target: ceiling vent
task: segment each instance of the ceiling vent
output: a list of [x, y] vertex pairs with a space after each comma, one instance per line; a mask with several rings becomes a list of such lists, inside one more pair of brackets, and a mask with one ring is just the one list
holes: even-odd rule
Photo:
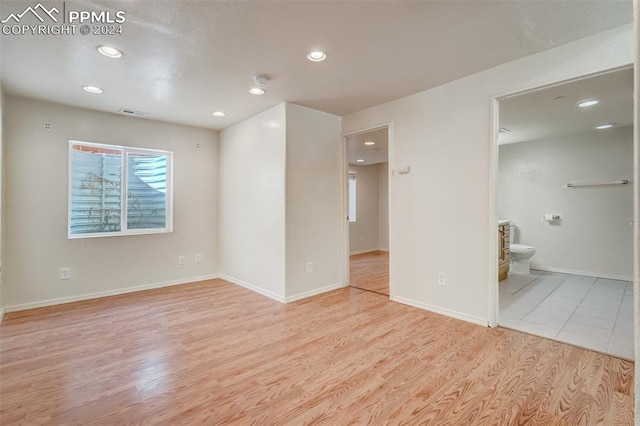
[[124, 114], [139, 117], [146, 117], [150, 114], [148, 113], [125, 108], [122, 108], [118, 110], [118, 112]]

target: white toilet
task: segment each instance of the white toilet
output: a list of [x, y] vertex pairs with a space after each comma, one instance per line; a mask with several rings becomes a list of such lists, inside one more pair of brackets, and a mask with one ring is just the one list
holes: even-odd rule
[[[534, 256], [536, 252], [535, 247], [511, 242], [510, 245], [510, 272], [516, 274], [523, 274], [528, 275], [530, 272], [530, 258]], [[515, 222], [510, 222], [510, 235], [512, 241], [515, 237]]]

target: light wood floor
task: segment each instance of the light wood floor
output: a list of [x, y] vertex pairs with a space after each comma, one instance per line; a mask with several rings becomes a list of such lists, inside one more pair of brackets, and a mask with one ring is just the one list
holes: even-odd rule
[[374, 252], [350, 256], [350, 286], [383, 294], [389, 296], [389, 252], [376, 251]]
[[632, 425], [633, 363], [511, 330], [486, 328], [388, 301], [388, 297], [347, 287], [290, 304], [282, 304], [220, 280], [215, 280], [5, 315], [0, 331], [0, 424], [5, 425], [118, 425], [123, 424], [210, 425], [399, 424], [466, 425]]

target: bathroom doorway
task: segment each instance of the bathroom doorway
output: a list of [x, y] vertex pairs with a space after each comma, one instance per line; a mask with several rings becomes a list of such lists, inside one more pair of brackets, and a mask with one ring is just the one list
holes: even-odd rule
[[350, 287], [390, 297], [389, 262], [389, 125], [377, 128], [351, 134], [345, 136], [345, 145], [348, 175], [347, 190], [348, 220], [348, 229], [346, 233], [349, 273], [348, 281]]
[[501, 258], [510, 262], [510, 272], [498, 282], [498, 325], [633, 360], [633, 180], [633, 69], [628, 67], [499, 99], [496, 195], [496, 210], [502, 246], [516, 249], [501, 252]]

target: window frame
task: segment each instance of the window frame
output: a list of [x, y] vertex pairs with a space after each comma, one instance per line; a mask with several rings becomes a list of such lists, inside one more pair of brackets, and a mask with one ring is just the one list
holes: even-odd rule
[[[169, 233], [173, 232], [173, 151], [154, 149], [74, 140], [68, 140], [68, 180], [67, 196], [68, 200], [67, 215], [67, 239], [76, 239], [110, 237]], [[73, 148], [78, 145], [103, 149], [121, 151], [121, 169], [122, 173], [121, 180], [120, 231], [114, 232], [99, 232], [75, 234], [71, 233], [73, 176]], [[165, 228], [141, 228], [127, 229], [128, 203], [128, 162], [129, 154], [150, 155], [159, 155], [167, 157], [166, 175], [165, 206]]]

